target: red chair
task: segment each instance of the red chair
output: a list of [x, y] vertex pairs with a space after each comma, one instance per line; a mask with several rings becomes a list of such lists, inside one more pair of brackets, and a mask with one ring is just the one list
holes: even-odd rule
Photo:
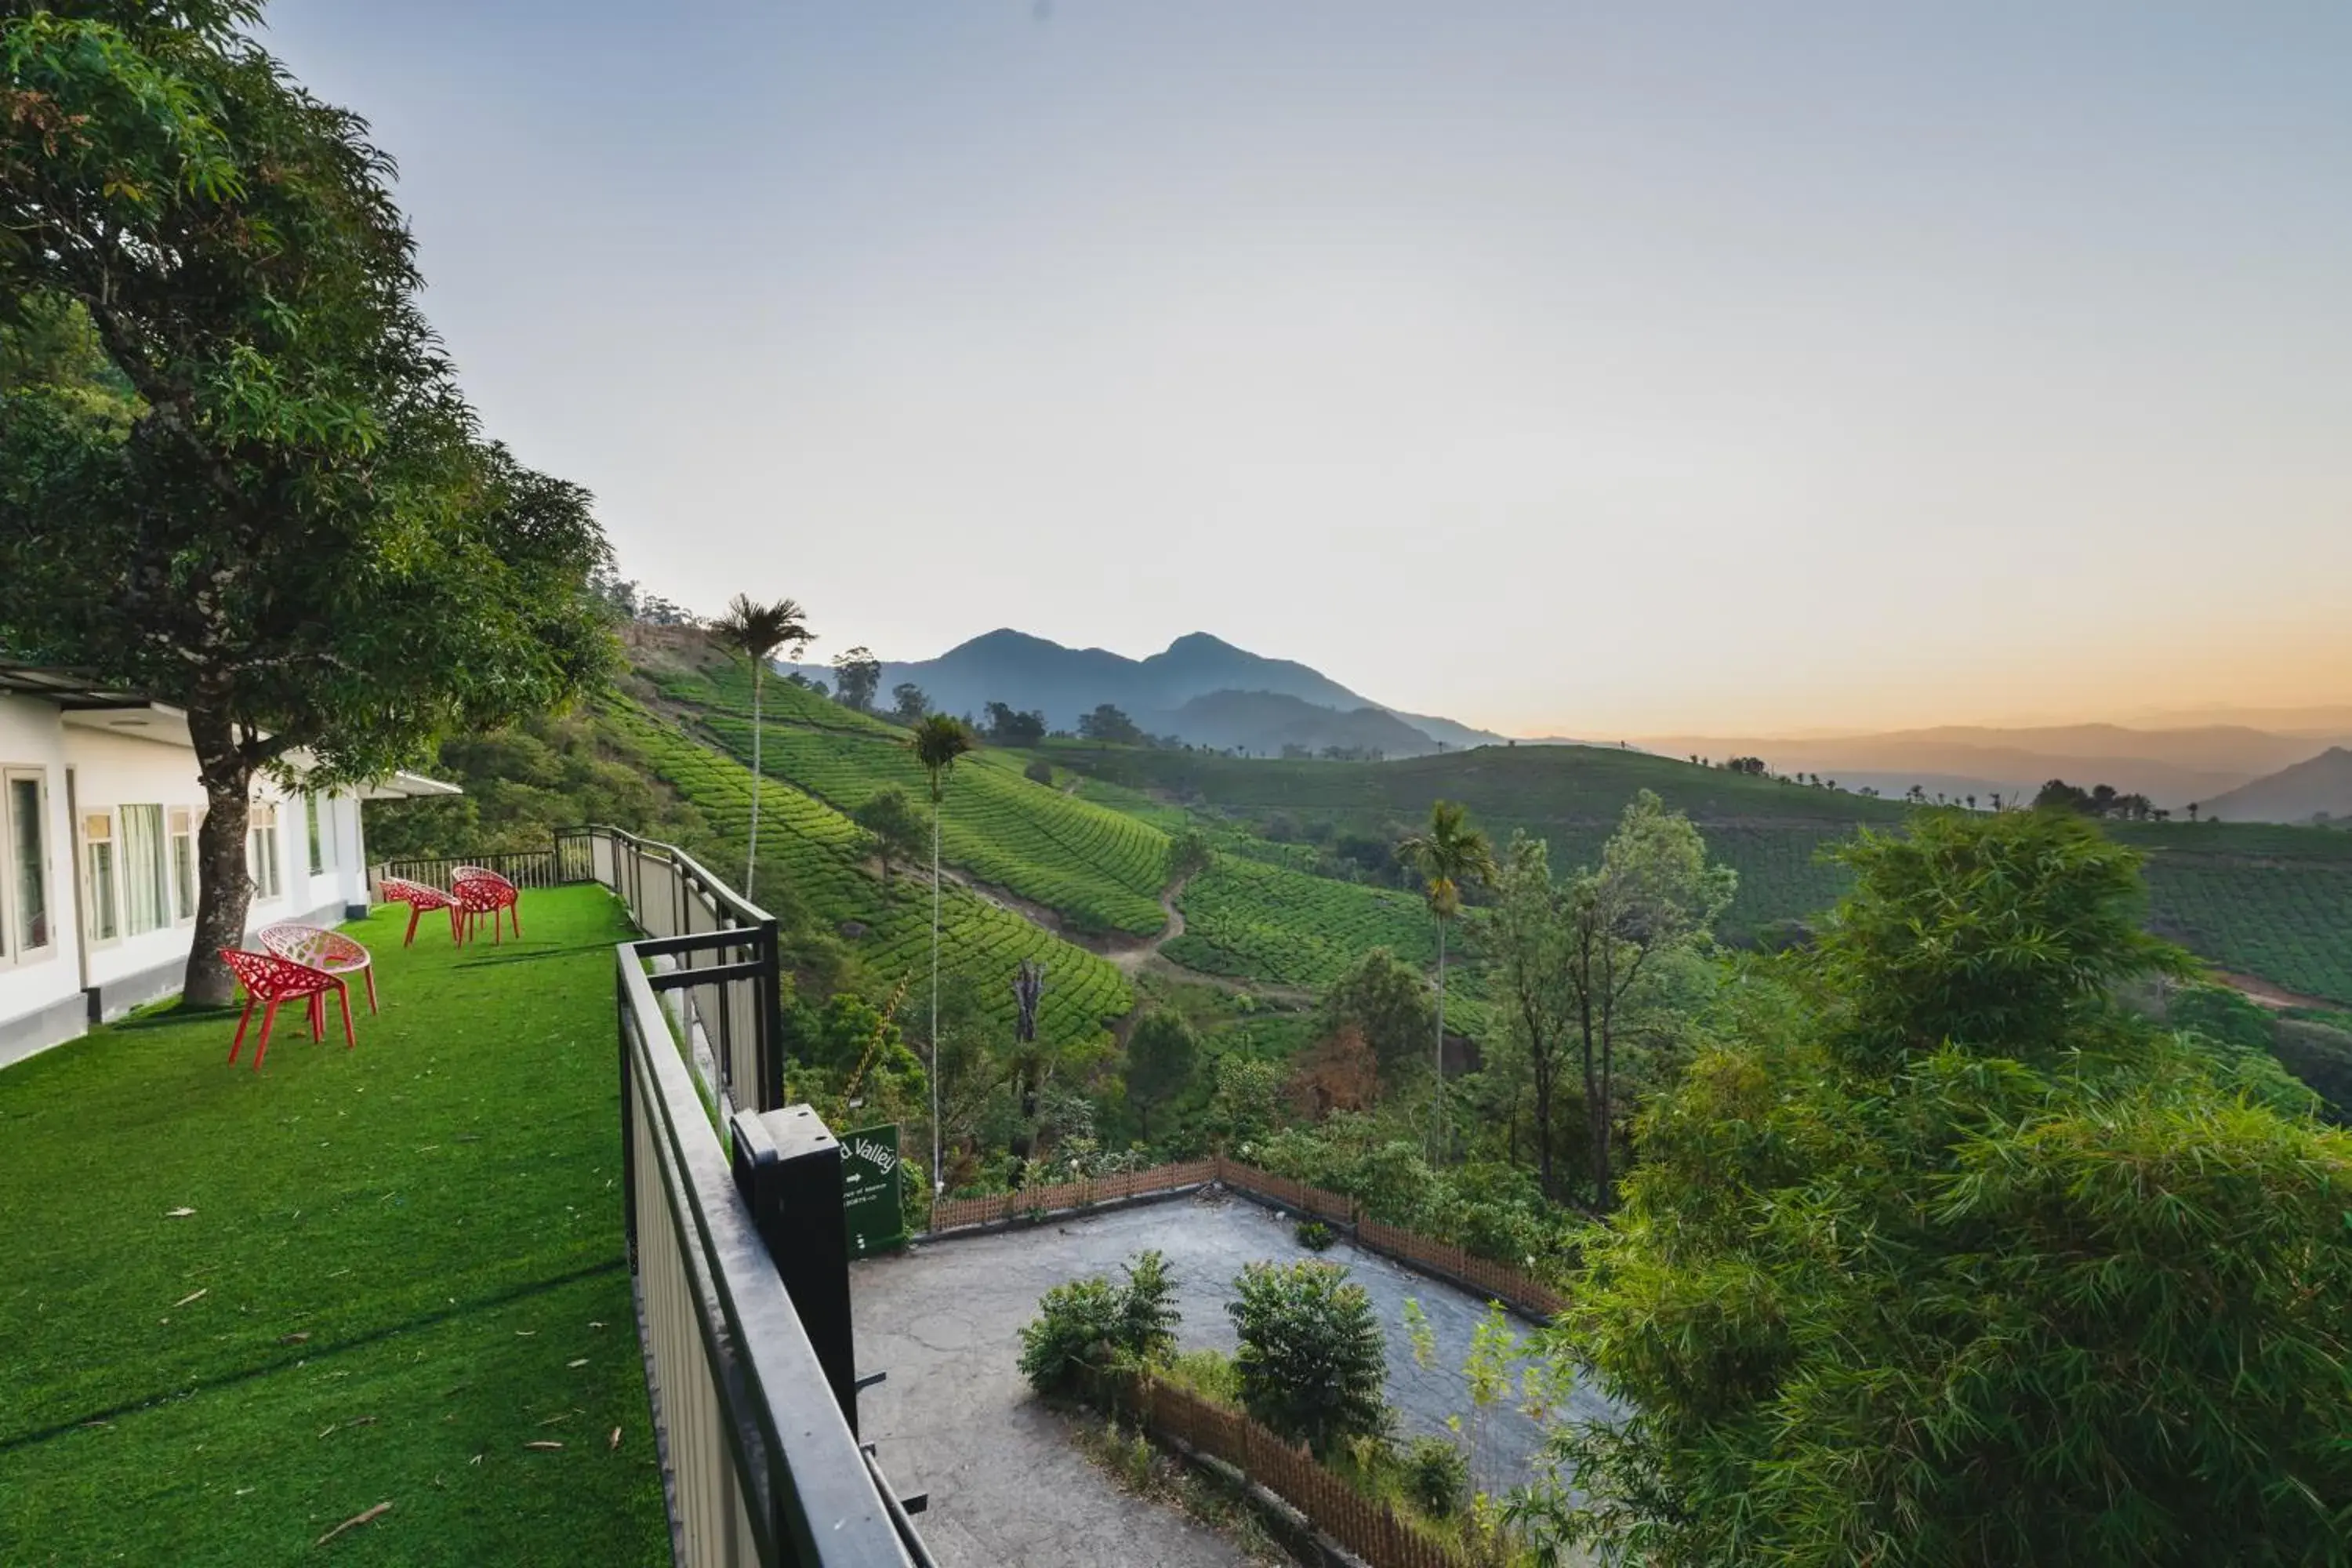
[[[219, 953], [247, 991], [247, 998], [228, 1060], [232, 1066], [236, 1060], [256, 1001], [264, 1004], [263, 1022], [252, 1067], [258, 1071], [265, 1058], [276, 1010], [285, 1001], [320, 997], [331, 989], [340, 999], [349, 1050], [356, 1045], [345, 982], [334, 974], [269, 953], [224, 949]], [[323, 1038], [322, 1008], [310, 1009], [314, 1040]]]
[[[372, 1016], [379, 1012], [370, 952], [347, 934], [300, 923], [286, 922], [265, 927], [256, 934], [263, 948], [276, 956], [344, 978], [355, 972], [363, 975]], [[315, 1034], [322, 1025], [323, 993], [310, 998]]]
[[453, 917], [460, 930], [459, 942], [470, 939], [478, 918], [488, 913], [493, 928], [494, 944], [502, 942], [501, 910], [511, 919], [515, 934], [520, 938], [518, 889], [507, 879], [482, 868], [458, 867], [452, 874]]
[[446, 909], [450, 910], [453, 941], [461, 941], [457, 903], [450, 894], [431, 886], [397, 878], [384, 877], [379, 880], [379, 894], [384, 901], [406, 903], [412, 910], [403, 945], [412, 945], [419, 918], [425, 910]]

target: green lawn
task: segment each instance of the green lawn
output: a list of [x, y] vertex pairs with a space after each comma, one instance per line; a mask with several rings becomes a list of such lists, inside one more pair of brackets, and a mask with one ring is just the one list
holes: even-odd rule
[[[562, 1564], [667, 1563], [668, 1537], [623, 1250], [611, 945], [627, 934], [617, 906], [598, 888], [525, 894], [525, 941], [455, 950], [431, 918], [404, 952], [399, 908], [352, 927], [376, 953], [383, 1015], [358, 1013], [359, 1049], [310, 1044], [299, 1016], [282, 1017], [263, 1071], [225, 1062], [236, 1015], [158, 1013], [108, 1027], [0, 1075], [0, 1563]], [[389, 1511], [316, 1549], [336, 1524], [387, 1501]]]

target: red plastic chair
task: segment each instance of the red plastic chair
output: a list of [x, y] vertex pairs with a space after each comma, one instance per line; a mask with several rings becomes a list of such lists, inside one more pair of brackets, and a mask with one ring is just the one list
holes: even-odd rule
[[[264, 1003], [263, 1022], [252, 1067], [258, 1071], [266, 1053], [276, 1010], [285, 1001], [320, 997], [331, 989], [341, 1001], [348, 1050], [356, 1045], [345, 982], [334, 974], [269, 953], [224, 949], [219, 953], [247, 991], [247, 998], [228, 1060], [232, 1066], [237, 1058], [255, 1003]], [[314, 1040], [324, 1038], [322, 1008], [310, 1009]]]
[[412, 945], [419, 918], [425, 910], [446, 909], [450, 910], [453, 941], [461, 941], [457, 903], [450, 894], [436, 888], [398, 878], [385, 877], [379, 880], [379, 894], [385, 901], [407, 903], [412, 910], [403, 945]]
[[452, 874], [453, 917], [460, 930], [459, 942], [469, 940], [481, 915], [489, 915], [495, 944], [502, 942], [501, 910], [511, 919], [515, 934], [520, 938], [518, 889], [508, 879], [485, 868], [460, 866]]
[[[346, 978], [352, 973], [362, 973], [372, 1016], [379, 1012], [370, 952], [347, 934], [292, 921], [262, 928], [257, 934], [261, 946], [276, 956]], [[315, 1034], [322, 1025], [323, 993], [310, 998]]]

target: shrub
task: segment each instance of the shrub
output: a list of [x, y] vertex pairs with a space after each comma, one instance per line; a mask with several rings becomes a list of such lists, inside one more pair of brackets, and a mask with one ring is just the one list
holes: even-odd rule
[[1326, 1454], [1349, 1436], [1383, 1431], [1389, 1415], [1381, 1395], [1385, 1376], [1383, 1340], [1364, 1289], [1347, 1280], [1345, 1268], [1319, 1261], [1285, 1266], [1252, 1262], [1236, 1280], [1237, 1299], [1226, 1306], [1241, 1338], [1234, 1360], [1244, 1408], [1275, 1432]]
[[1099, 1276], [1072, 1281], [1051, 1288], [1040, 1300], [1040, 1316], [1021, 1329], [1020, 1371], [1039, 1394], [1068, 1395], [1079, 1393], [1088, 1373], [1103, 1370], [1113, 1364], [1123, 1332], [1123, 1293]]
[[1307, 1220], [1297, 1224], [1295, 1234], [1296, 1239], [1300, 1246], [1318, 1253], [1329, 1249], [1336, 1237], [1328, 1226], [1319, 1221]]
[[1040, 1300], [1040, 1316], [1022, 1328], [1019, 1369], [1039, 1394], [1067, 1396], [1084, 1393], [1087, 1375], [1119, 1366], [1164, 1361], [1173, 1349], [1173, 1331], [1181, 1317], [1173, 1304], [1174, 1284], [1160, 1253], [1148, 1249], [1124, 1266], [1125, 1282], [1118, 1286], [1100, 1275], [1055, 1286]]
[[1434, 1519], [1449, 1519], [1458, 1510], [1467, 1493], [1470, 1476], [1468, 1459], [1458, 1446], [1446, 1438], [1426, 1436], [1414, 1440], [1402, 1461], [1410, 1495], [1423, 1512]]
[[1034, 782], [1051, 786], [1055, 781], [1054, 768], [1050, 763], [1043, 758], [1036, 758], [1029, 762], [1024, 769], [1024, 776]]

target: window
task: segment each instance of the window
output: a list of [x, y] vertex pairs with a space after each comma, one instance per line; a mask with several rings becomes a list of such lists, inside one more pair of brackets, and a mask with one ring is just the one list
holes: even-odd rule
[[173, 807], [169, 815], [171, 871], [176, 916], [182, 923], [193, 920], [195, 910], [198, 885], [194, 837], [196, 813], [189, 807]]
[[332, 822], [331, 803], [328, 797], [316, 793], [306, 795], [309, 859], [309, 871], [315, 877], [333, 866]]
[[27, 771], [5, 773], [5, 790], [0, 790], [0, 841], [5, 841], [5, 887], [0, 887], [0, 954], [24, 958], [48, 947], [52, 941], [47, 906], [46, 834], [46, 794], [42, 773]]
[[276, 805], [256, 803], [250, 808], [248, 841], [248, 872], [255, 885], [255, 896], [263, 899], [276, 898], [281, 893], [277, 811]]
[[133, 805], [120, 807], [125, 924], [127, 934], [136, 935], [163, 928], [172, 921], [162, 805]]
[[94, 943], [111, 941], [121, 936], [121, 916], [116, 875], [116, 848], [111, 815], [101, 813], [85, 814], [82, 819], [85, 892], [90, 939]]

